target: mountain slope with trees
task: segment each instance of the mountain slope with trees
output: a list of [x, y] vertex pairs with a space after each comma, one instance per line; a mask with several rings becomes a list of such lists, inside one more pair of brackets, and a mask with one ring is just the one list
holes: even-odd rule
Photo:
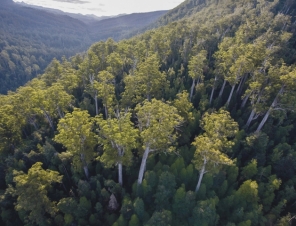
[[77, 53], [86, 51], [92, 43], [102, 40], [106, 40], [112, 36], [115, 40], [120, 40], [127, 34], [133, 30], [147, 25], [165, 13], [165, 11], [129, 15], [121, 16], [112, 20], [105, 20], [93, 23], [84, 24], [84, 22], [66, 15], [60, 15], [29, 7], [24, 7], [9, 0], [1, 0], [0, 17], [0, 93], [7, 93], [8, 90], [14, 90], [39, 74], [44, 72], [44, 70], [53, 58], [61, 59], [63, 56], [70, 57]]
[[[7, 95], [0, 96], [0, 141], [1, 159], [0, 172], [1, 180], [0, 189], [1, 223], [8, 225], [36, 224], [41, 225], [104, 225], [108, 226], [135, 225], [189, 225], [293, 225], [296, 212], [295, 203], [296, 139], [295, 90], [296, 75], [295, 58], [295, 22], [294, 1], [203, 0], [204, 6], [193, 15], [129, 39], [116, 42], [111, 39], [93, 44], [84, 55], [77, 55], [68, 60], [53, 60], [42, 75]], [[31, 196], [40, 202], [30, 202]]]

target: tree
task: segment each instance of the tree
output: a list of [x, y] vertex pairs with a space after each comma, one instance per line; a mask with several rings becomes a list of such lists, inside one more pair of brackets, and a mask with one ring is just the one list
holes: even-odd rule
[[124, 102], [129, 103], [129, 102], [136, 103], [146, 99], [150, 102], [152, 98], [158, 98], [162, 96], [161, 92], [166, 84], [166, 77], [165, 73], [161, 73], [159, 70], [159, 60], [156, 54], [152, 54], [146, 58], [145, 61], [139, 63], [136, 70], [134, 75], [128, 75], [124, 78], [125, 88], [123, 95]]
[[16, 144], [20, 142], [21, 140], [21, 136], [22, 128], [25, 124], [25, 117], [23, 117], [17, 110], [17, 106], [13, 105], [14, 100], [14, 96], [10, 95], [8, 96], [0, 96], [0, 148], [1, 152], [7, 148], [13, 150]]
[[285, 111], [290, 110], [294, 110], [296, 105], [294, 104], [296, 103], [295, 94], [296, 88], [295, 90], [296, 74], [296, 68], [294, 65], [289, 67], [284, 64], [280, 66], [282, 67], [271, 67], [269, 73], [273, 75], [274, 79], [278, 82], [274, 84], [272, 88], [277, 90], [275, 91], [277, 91], [273, 100], [269, 108], [265, 114], [262, 120], [258, 126], [256, 132], [262, 131], [261, 130], [268, 118], [270, 114], [274, 111], [278, 110]]
[[49, 214], [53, 217], [58, 210], [55, 203], [48, 198], [47, 193], [51, 188], [51, 183], [61, 183], [62, 179], [58, 172], [50, 170], [43, 170], [41, 162], [37, 162], [29, 169], [28, 174], [18, 171], [14, 171], [14, 181], [16, 184], [14, 194], [19, 197], [17, 199], [17, 203], [15, 207], [18, 212], [24, 210], [30, 212], [28, 218], [30, 221], [35, 223], [39, 225], [46, 225], [47, 218], [43, 215]]
[[202, 50], [196, 55], [191, 57], [191, 58], [189, 61], [188, 67], [189, 71], [188, 73], [189, 75], [192, 79], [193, 80], [190, 93], [190, 102], [192, 99], [193, 93], [195, 86], [204, 80], [203, 71], [205, 64], [207, 53], [207, 51], [203, 50]]
[[176, 140], [177, 136], [174, 134], [174, 130], [180, 126], [183, 120], [181, 116], [180, 117], [176, 108], [156, 99], [152, 99], [152, 101], [150, 102], [146, 100], [143, 104], [138, 104], [135, 109], [137, 113], [136, 115], [138, 120], [138, 127], [140, 131], [140, 136], [142, 141], [144, 152], [138, 178], [138, 184], [141, 184], [142, 182], [147, 160], [149, 153], [154, 153], [158, 151], [167, 152], [172, 152], [175, 150], [172, 146]]
[[118, 180], [121, 185], [123, 184], [122, 171], [122, 165], [131, 165], [133, 155], [132, 153], [132, 149], [137, 147], [138, 130], [134, 128], [133, 123], [130, 121], [131, 117], [131, 112], [116, 112], [116, 118], [107, 118], [105, 121], [101, 115], [95, 118], [98, 125], [99, 143], [104, 144], [103, 149], [104, 150], [103, 155], [99, 158], [107, 167], [111, 167], [113, 165], [118, 165]]
[[220, 164], [224, 164], [229, 165], [233, 163], [233, 162], [226, 154], [222, 152], [223, 149], [232, 147], [234, 144], [233, 142], [228, 140], [229, 137], [233, 137], [238, 131], [238, 124], [233, 120], [228, 112], [221, 109], [217, 112], [210, 113], [206, 113], [203, 117], [201, 121], [201, 128], [206, 132], [202, 134], [195, 138], [195, 140], [192, 144], [196, 149], [193, 162], [195, 166], [199, 171], [199, 179], [195, 191], [198, 192], [204, 174], [207, 173], [206, 167], [207, 165], [208, 170], [212, 170]]
[[68, 111], [68, 109], [71, 105], [73, 98], [73, 96], [68, 94], [64, 89], [64, 87], [58, 83], [54, 83], [53, 85], [48, 88], [45, 92], [45, 97], [48, 102], [49, 106], [49, 109], [51, 109], [57, 113], [60, 118], [62, 118], [64, 117], [64, 113]]
[[114, 75], [107, 71], [100, 71], [97, 77], [98, 81], [95, 81], [94, 86], [94, 87], [97, 91], [97, 96], [102, 99], [103, 104], [105, 111], [105, 117], [108, 118], [108, 109], [110, 109], [114, 103], [115, 97], [115, 89], [114, 84], [115, 80]]
[[65, 147], [67, 148], [67, 152], [76, 158], [79, 158], [83, 166], [84, 171], [87, 178], [89, 177], [88, 168], [87, 166], [94, 154], [93, 149], [96, 143], [95, 140], [95, 135], [93, 131], [93, 121], [87, 111], [83, 111], [75, 107], [73, 113], [67, 113], [64, 118], [60, 119], [57, 129], [59, 133], [54, 137], [54, 141], [61, 143]]
[[163, 211], [155, 212], [154, 212], [152, 216], [149, 220], [145, 225], [146, 226], [152, 226], [156, 225], [161, 226], [170, 226], [172, 223], [172, 213], [170, 211], [166, 210], [161, 210]]

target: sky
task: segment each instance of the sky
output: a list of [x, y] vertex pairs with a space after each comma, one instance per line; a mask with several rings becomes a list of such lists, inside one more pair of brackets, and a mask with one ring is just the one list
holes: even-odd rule
[[51, 8], [58, 9], [66, 12], [86, 14], [93, 14], [97, 16], [111, 16], [121, 14], [128, 14], [138, 12], [148, 12], [162, 10], [169, 10], [174, 8], [185, 0], [13, 0], [16, 2], [24, 2], [28, 4], [41, 6]]

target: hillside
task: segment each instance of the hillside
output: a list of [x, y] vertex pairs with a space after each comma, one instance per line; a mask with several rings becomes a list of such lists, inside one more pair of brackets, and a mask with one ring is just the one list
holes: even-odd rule
[[135, 13], [118, 17], [105, 19], [100, 21], [94, 22], [89, 24], [90, 35], [94, 40], [96, 36], [101, 38], [99, 39], [105, 40], [110, 37], [117, 41], [123, 39], [131, 33], [133, 33], [143, 27], [145, 27], [153, 22], [166, 13], [168, 11], [155, 11], [157, 12], [139, 13]]
[[0, 225], [82, 225], [129, 226], [196, 226], [205, 225], [240, 226], [295, 225], [296, 205], [296, 137], [296, 22], [295, 2], [288, 0], [274, 1], [266, 0], [254, 1], [236, 0], [204, 0], [197, 4], [192, 0], [181, 4], [180, 9], [189, 6], [188, 13], [174, 14], [179, 19], [134, 37], [116, 42], [111, 39], [94, 43], [84, 55], [77, 55], [69, 59], [53, 60], [42, 74], [16, 90], [0, 97]]
[[[76, 19], [68, 15], [50, 13], [50, 12], [20, 5], [8, 0], [1, 0], [0, 19], [0, 93], [5, 93], [9, 90], [14, 90], [21, 85], [33, 78], [38, 74], [43, 72], [45, 68], [54, 57], [59, 59], [63, 56], [69, 57], [86, 50], [93, 43], [102, 40], [106, 40], [111, 37], [117, 40], [122, 39], [124, 35], [136, 29], [146, 25], [155, 20], [166, 12], [155, 12], [142, 14], [121, 16], [113, 20], [101, 21], [97, 23], [90, 23], [89, 16], [82, 20], [83, 16], [76, 16]], [[88, 20], [88, 24], [83, 23]]]

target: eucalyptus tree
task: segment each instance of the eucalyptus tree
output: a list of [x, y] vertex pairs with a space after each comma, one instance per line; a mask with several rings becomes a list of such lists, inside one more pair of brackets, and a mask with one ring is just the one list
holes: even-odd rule
[[282, 111], [295, 110], [296, 104], [295, 106], [296, 101], [295, 97], [296, 87], [295, 83], [296, 81], [296, 70], [295, 65], [289, 66], [284, 65], [286, 64], [282, 64], [279, 68], [279, 66], [270, 67], [269, 72], [276, 81], [271, 88], [275, 91], [270, 94], [273, 94], [273, 99], [271, 104], [257, 128], [256, 132], [260, 132], [262, 128], [266, 122], [272, 112], [278, 110]]
[[201, 127], [205, 132], [196, 137], [192, 144], [196, 149], [194, 156], [193, 162], [195, 166], [199, 171], [199, 177], [195, 192], [198, 192], [204, 175], [206, 173], [214, 170], [221, 164], [231, 165], [233, 162], [224, 152], [223, 154], [223, 149], [227, 148], [231, 148], [234, 144], [229, 138], [234, 136], [238, 131], [238, 124], [233, 120], [228, 112], [221, 109], [217, 112], [210, 113], [205, 113], [201, 121]]
[[14, 102], [15, 94], [12, 94], [4, 96], [0, 95], [0, 150], [2, 153], [5, 149], [9, 149], [13, 150], [16, 144], [18, 144], [21, 140], [22, 132], [22, 128], [25, 126], [26, 122], [26, 118], [22, 115], [16, 110], [21, 106], [18, 106], [14, 105]]
[[137, 113], [136, 114], [138, 126], [140, 133], [141, 142], [143, 147], [144, 151], [138, 177], [138, 184], [142, 183], [144, 173], [148, 156], [150, 153], [163, 152], [174, 152], [174, 147], [173, 145], [176, 141], [177, 136], [174, 131], [182, 124], [183, 118], [178, 114], [178, 110], [174, 107], [168, 104], [156, 99], [152, 99], [150, 103], [147, 99], [142, 104], [138, 104], [135, 109]]
[[204, 77], [203, 72], [206, 61], [207, 53], [207, 51], [203, 50], [201, 50], [198, 54], [191, 57], [189, 61], [188, 67], [189, 71], [188, 73], [191, 78], [193, 79], [190, 92], [190, 102], [192, 99], [193, 93], [195, 88], [199, 83], [203, 81]]
[[102, 71], [98, 73], [97, 80], [94, 84], [94, 88], [97, 90], [97, 94], [98, 98], [102, 99], [103, 104], [105, 111], [105, 117], [108, 118], [108, 109], [111, 109], [113, 104], [115, 103], [115, 77], [109, 72], [105, 70]]
[[137, 65], [136, 72], [135, 70], [134, 75], [130, 74], [125, 77], [124, 80], [125, 86], [125, 90], [123, 94], [122, 93], [123, 102], [128, 103], [132, 102], [133, 103], [138, 103], [146, 99], [150, 102], [152, 98], [161, 98], [162, 94], [162, 91], [166, 85], [166, 77], [165, 73], [160, 72], [159, 67], [159, 60], [156, 54], [151, 54], [142, 62], [139, 62]]
[[67, 112], [74, 100], [74, 97], [66, 92], [61, 84], [57, 83], [54, 83], [52, 86], [48, 87], [45, 91], [45, 98], [48, 102], [49, 106], [49, 108], [56, 112], [60, 118], [63, 118], [64, 117], [64, 113]]
[[36, 115], [43, 115], [48, 122], [51, 129], [54, 131], [54, 125], [52, 115], [53, 111], [54, 110], [50, 108], [49, 100], [47, 100], [46, 95], [46, 84], [43, 80], [35, 78], [36, 79], [31, 80], [25, 87], [22, 87], [17, 90], [17, 98], [20, 102], [24, 102], [22, 104], [24, 108], [22, 110], [28, 117], [29, 122], [33, 124], [36, 129], [37, 129], [37, 127], [34, 119]]
[[132, 149], [137, 147], [138, 138], [139, 134], [137, 129], [135, 129], [133, 124], [131, 121], [131, 112], [121, 112], [117, 111], [115, 114], [115, 118], [111, 118], [103, 119], [102, 115], [96, 116], [96, 122], [98, 126], [98, 139], [100, 144], [103, 144], [103, 148], [104, 152], [99, 158], [100, 161], [104, 163], [108, 168], [114, 165], [118, 165], [118, 178], [119, 184], [123, 185], [123, 181], [122, 170], [123, 164], [128, 166], [132, 164], [132, 157], [133, 159]]
[[96, 144], [95, 134], [93, 131], [93, 121], [87, 111], [83, 111], [75, 107], [73, 113], [67, 113], [64, 118], [60, 119], [57, 128], [58, 134], [54, 136], [54, 141], [60, 143], [67, 148], [67, 152], [75, 159], [79, 159], [83, 167], [86, 178], [90, 177], [89, 176], [88, 167], [88, 163], [93, 159], [94, 153], [94, 148]]

